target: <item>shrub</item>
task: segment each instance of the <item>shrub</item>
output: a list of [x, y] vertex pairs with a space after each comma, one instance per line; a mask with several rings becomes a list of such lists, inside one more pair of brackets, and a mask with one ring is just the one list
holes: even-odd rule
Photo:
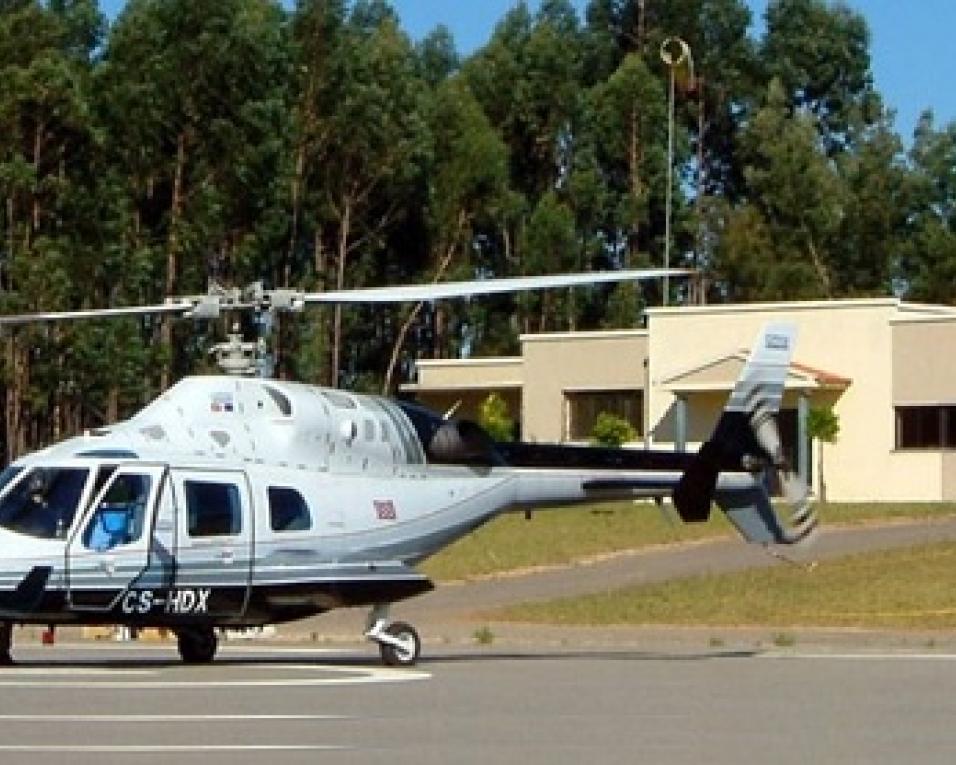
[[598, 416], [591, 436], [592, 442], [601, 446], [614, 447], [619, 447], [626, 442], [633, 441], [637, 438], [638, 434], [634, 427], [624, 418], [607, 412], [601, 412]]
[[501, 442], [514, 440], [514, 420], [509, 416], [508, 405], [501, 396], [496, 393], [490, 393], [479, 406], [479, 424], [491, 437], [494, 441]]

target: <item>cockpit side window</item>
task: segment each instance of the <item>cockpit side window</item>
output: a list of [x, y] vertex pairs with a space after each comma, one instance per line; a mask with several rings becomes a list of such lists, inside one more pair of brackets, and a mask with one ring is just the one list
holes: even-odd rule
[[43, 539], [64, 538], [72, 522], [85, 486], [89, 471], [81, 468], [42, 467], [33, 469], [22, 476], [0, 501], [0, 526], [11, 531]]
[[151, 484], [151, 479], [148, 475], [124, 474], [117, 477], [98, 504], [83, 534], [83, 544], [87, 549], [103, 551], [138, 541], [142, 537], [144, 522]]

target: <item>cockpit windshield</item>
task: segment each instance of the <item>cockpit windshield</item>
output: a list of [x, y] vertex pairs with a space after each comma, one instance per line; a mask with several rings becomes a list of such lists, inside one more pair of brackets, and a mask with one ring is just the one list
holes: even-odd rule
[[9, 465], [0, 472], [0, 494], [3, 490], [22, 470], [22, 467]]
[[75, 515], [89, 474], [89, 469], [79, 468], [39, 467], [30, 470], [20, 477], [0, 501], [0, 526], [11, 531], [43, 539], [65, 538]]

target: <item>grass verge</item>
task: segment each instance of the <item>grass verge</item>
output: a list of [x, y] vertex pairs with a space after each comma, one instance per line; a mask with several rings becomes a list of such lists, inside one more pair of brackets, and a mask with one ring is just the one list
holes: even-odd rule
[[459, 580], [497, 573], [543, 566], [565, 565], [594, 556], [653, 545], [713, 537], [732, 533], [730, 525], [719, 513], [704, 524], [684, 525], [669, 508], [670, 521], [651, 503], [626, 501], [577, 506], [572, 508], [536, 512], [530, 521], [521, 514], [510, 514], [499, 517], [430, 559], [421, 568], [426, 574], [439, 581]]
[[[711, 538], [734, 533], [720, 511], [715, 511], [707, 523], [684, 525], [669, 508], [669, 522], [652, 503], [624, 501], [537, 512], [529, 522], [520, 514], [502, 516], [448, 548], [425, 563], [422, 568], [427, 575], [439, 581], [461, 580], [498, 573], [536, 567], [565, 565], [595, 556], [654, 545]], [[874, 503], [870, 504], [830, 504], [818, 509], [822, 525], [930, 519], [956, 514], [956, 505], [929, 503]]]
[[660, 584], [621, 589], [597, 595], [513, 607], [494, 613], [493, 619], [568, 625], [671, 625], [799, 627], [922, 629], [956, 629], [956, 543], [947, 542], [891, 551], [858, 555], [821, 563], [811, 571], [785, 566], [720, 575], [694, 577]]

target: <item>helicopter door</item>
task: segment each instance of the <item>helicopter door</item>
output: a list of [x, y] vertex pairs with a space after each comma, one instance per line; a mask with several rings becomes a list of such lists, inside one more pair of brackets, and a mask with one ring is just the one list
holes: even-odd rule
[[230, 470], [172, 470], [173, 484], [178, 511], [175, 588], [184, 601], [179, 607], [181, 615], [206, 615], [224, 617], [238, 617], [244, 612], [251, 582], [253, 545], [253, 512], [249, 487], [245, 472]]
[[127, 465], [118, 468], [99, 492], [82, 522], [67, 544], [67, 560], [68, 602], [71, 608], [90, 611], [109, 611], [116, 607], [124, 595], [147, 567], [156, 502], [166, 466]]

